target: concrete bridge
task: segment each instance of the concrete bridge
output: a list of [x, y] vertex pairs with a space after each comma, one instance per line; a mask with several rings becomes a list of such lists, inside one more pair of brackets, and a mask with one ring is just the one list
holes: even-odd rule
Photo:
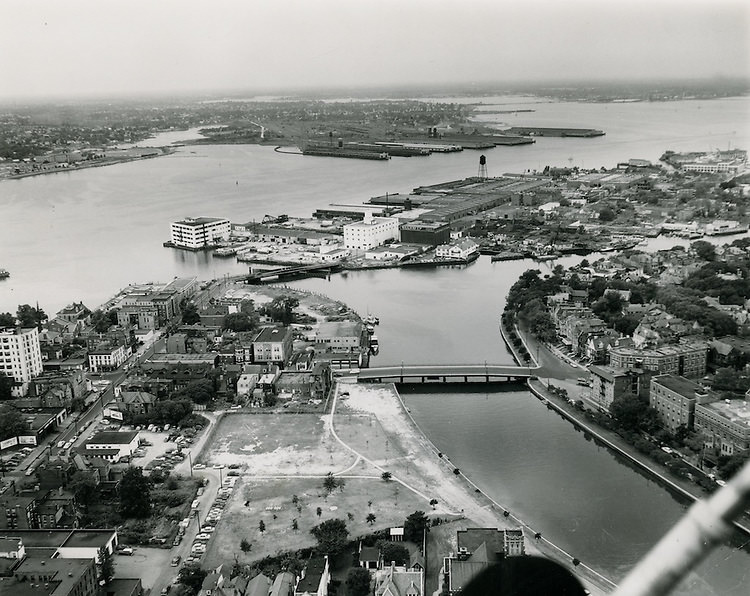
[[357, 378], [358, 382], [390, 382], [406, 384], [433, 383], [490, 383], [524, 381], [536, 375], [539, 368], [524, 367], [492, 364], [482, 364], [480, 365], [399, 365], [373, 368], [361, 369]]

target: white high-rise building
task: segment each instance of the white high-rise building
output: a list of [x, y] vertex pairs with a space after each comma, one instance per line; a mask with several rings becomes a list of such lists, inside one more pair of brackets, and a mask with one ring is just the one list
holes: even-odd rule
[[399, 222], [397, 218], [379, 217], [373, 217], [371, 213], [367, 212], [363, 221], [348, 224], [343, 226], [344, 242], [345, 248], [352, 250], [366, 251], [381, 245], [388, 239], [398, 240], [399, 234]]
[[32, 378], [40, 374], [43, 370], [38, 329], [34, 327], [25, 329], [13, 328], [0, 329], [0, 372], [14, 379], [16, 385], [13, 389], [13, 394], [18, 397], [22, 397], [27, 393], [29, 384]]
[[181, 248], [198, 249], [209, 247], [215, 245], [217, 241], [229, 239], [231, 232], [231, 224], [229, 220], [221, 218], [214, 218], [200, 217], [198, 218], [186, 218], [183, 220], [171, 223], [171, 242], [176, 246]]

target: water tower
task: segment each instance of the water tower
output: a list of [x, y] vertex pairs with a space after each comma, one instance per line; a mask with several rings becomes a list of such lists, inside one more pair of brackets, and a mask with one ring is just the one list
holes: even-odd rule
[[481, 155], [479, 159], [479, 163], [478, 176], [481, 179], [486, 179], [488, 176], [487, 172], [486, 159], [486, 155]]

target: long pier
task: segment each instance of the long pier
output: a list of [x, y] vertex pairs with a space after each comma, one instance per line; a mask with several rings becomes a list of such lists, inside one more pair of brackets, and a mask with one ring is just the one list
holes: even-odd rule
[[390, 382], [404, 384], [448, 383], [490, 383], [526, 381], [536, 376], [537, 368], [491, 364], [471, 365], [431, 365], [401, 365], [361, 369], [357, 377], [358, 382]]

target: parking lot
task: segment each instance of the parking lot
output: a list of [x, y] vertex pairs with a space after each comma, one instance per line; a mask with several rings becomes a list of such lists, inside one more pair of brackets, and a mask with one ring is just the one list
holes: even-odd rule
[[140, 578], [144, 587], [151, 587], [164, 578], [169, 578], [169, 582], [178, 575], [179, 568], [169, 567], [172, 556], [171, 550], [138, 546], [134, 548], [133, 555], [127, 556], [118, 554], [113, 557], [117, 577], [123, 577]]

